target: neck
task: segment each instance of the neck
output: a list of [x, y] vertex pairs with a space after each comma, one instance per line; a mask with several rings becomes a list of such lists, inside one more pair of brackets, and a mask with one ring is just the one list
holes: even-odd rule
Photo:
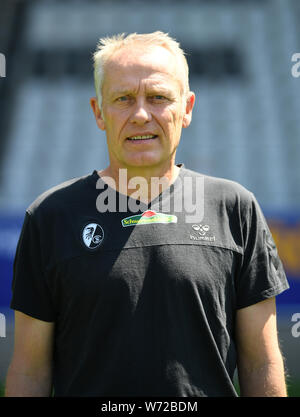
[[[144, 168], [136, 167], [112, 167], [111, 165], [102, 171], [98, 171], [98, 175], [102, 178], [104, 182], [108, 182], [111, 187], [112, 183], [114, 188], [119, 192], [141, 201], [147, 204], [151, 201], [172, 184], [175, 182], [180, 170], [181, 169], [173, 163], [164, 168], [160, 167], [149, 167]], [[112, 178], [113, 182], [110, 181]]]

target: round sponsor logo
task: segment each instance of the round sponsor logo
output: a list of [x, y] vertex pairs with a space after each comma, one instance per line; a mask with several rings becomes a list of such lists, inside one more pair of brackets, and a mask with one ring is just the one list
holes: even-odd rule
[[103, 229], [99, 224], [95, 223], [88, 223], [84, 228], [82, 232], [82, 240], [85, 246], [90, 249], [95, 249], [99, 247], [103, 241], [104, 237], [104, 233]]

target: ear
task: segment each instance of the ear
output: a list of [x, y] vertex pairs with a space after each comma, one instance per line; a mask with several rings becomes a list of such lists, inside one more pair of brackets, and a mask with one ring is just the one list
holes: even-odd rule
[[96, 122], [98, 126], [101, 130], [105, 130], [105, 123], [103, 118], [102, 113], [99, 107], [97, 98], [96, 97], [92, 97], [90, 100], [90, 104], [92, 108], [96, 121]]
[[183, 117], [182, 127], [185, 128], [186, 128], [190, 125], [192, 118], [192, 112], [195, 102], [195, 95], [194, 93], [190, 91], [188, 94], [186, 101], [185, 112], [184, 116]]

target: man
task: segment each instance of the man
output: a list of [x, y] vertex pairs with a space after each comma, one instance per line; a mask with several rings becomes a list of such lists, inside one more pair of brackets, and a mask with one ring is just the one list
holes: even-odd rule
[[[55, 396], [237, 396], [232, 379], [237, 364], [242, 396], [286, 396], [283, 362], [277, 340], [275, 296], [289, 287], [271, 236], [261, 211], [253, 195], [237, 183], [198, 174], [174, 163], [182, 129], [190, 125], [195, 96], [189, 89], [187, 64], [184, 55], [177, 42], [164, 33], [156, 32], [151, 34], [119, 36], [102, 40], [95, 55], [95, 80], [97, 97], [90, 99], [98, 127], [106, 132], [110, 163], [106, 169], [62, 184], [44, 193], [28, 208], [15, 257], [12, 306], [15, 310], [15, 345], [13, 358], [7, 375], [6, 396], [50, 396], [53, 388]], [[197, 203], [195, 218], [190, 210], [195, 199]], [[157, 187], [151, 186], [153, 179], [159, 179]]]

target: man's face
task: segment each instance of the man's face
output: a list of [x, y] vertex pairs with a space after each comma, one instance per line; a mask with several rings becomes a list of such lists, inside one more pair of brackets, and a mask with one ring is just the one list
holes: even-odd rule
[[184, 82], [182, 65], [174, 55], [163, 47], [154, 47], [145, 51], [139, 47], [135, 48], [123, 48], [106, 64], [102, 92], [102, 107], [100, 111], [95, 100], [91, 101], [98, 125], [106, 134], [111, 166], [117, 168], [166, 166], [175, 161], [175, 153], [180, 139], [182, 127], [187, 127], [190, 123], [192, 110], [194, 102], [194, 94], [190, 92], [187, 98], [183, 96], [183, 88]]

